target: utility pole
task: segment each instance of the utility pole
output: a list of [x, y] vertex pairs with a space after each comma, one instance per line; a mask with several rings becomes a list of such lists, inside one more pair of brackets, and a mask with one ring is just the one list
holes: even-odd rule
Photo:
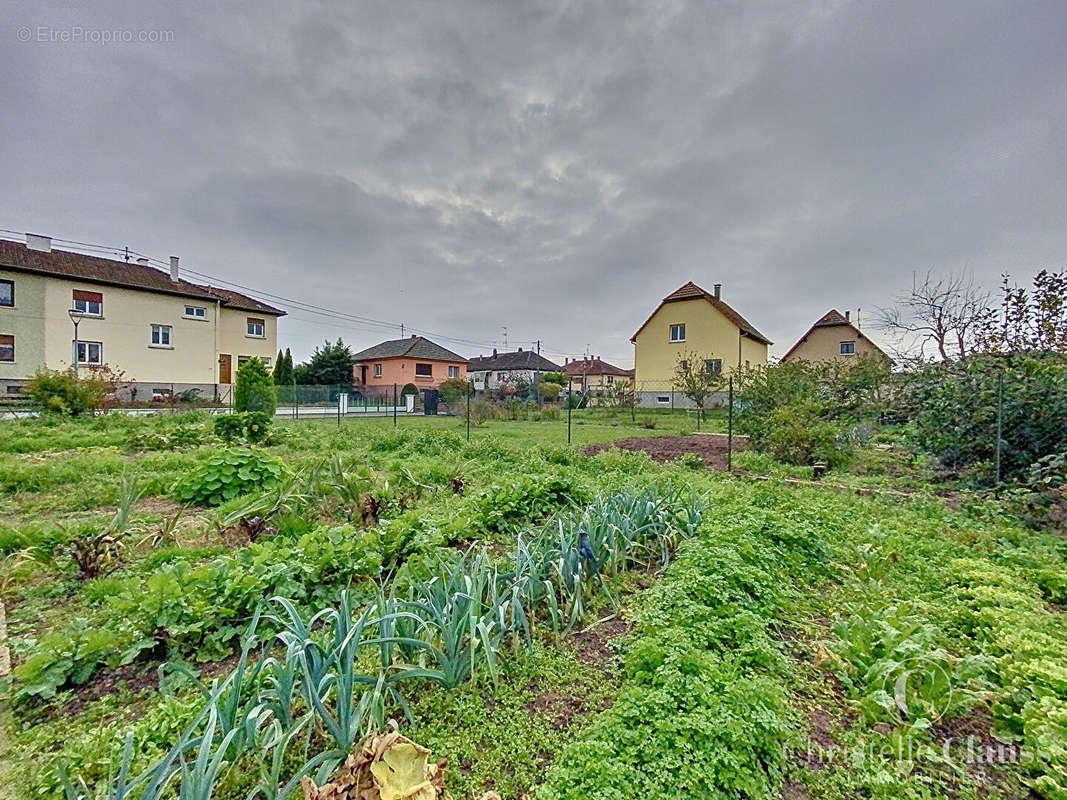
[[506, 352], [508, 351], [508, 330], [507, 326], [502, 326], [503, 338], [503, 351]]
[[536, 340], [536, 349], [537, 355], [540, 355], [541, 351], [541, 340]]
[[405, 338], [405, 327], [404, 323], [401, 323], [400, 325], [401, 339]]

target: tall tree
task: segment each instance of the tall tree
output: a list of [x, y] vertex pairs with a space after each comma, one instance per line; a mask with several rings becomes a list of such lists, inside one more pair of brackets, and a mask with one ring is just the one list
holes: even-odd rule
[[273, 373], [273, 379], [276, 386], [291, 386], [293, 382], [293, 368], [291, 351], [287, 348], [283, 353], [280, 349], [278, 355]]
[[323, 346], [316, 348], [308, 362], [294, 368], [297, 382], [304, 385], [334, 385], [351, 386], [353, 379], [353, 355], [349, 347], [339, 338], [335, 343], [325, 342]]

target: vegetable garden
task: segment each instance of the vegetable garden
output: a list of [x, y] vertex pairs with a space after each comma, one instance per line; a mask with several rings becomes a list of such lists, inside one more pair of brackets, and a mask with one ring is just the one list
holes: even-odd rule
[[[562, 421], [491, 421], [466, 434], [449, 419], [276, 423], [251, 416], [219, 422], [198, 414], [10, 422], [0, 438], [0, 521], [6, 637], [14, 669], [4, 680], [3, 784], [12, 796], [47, 798], [293, 798], [326, 781], [371, 732], [395, 729], [447, 761], [442, 780], [453, 797], [553, 798], [710, 797], [1067, 797], [1067, 589], [1063, 538], [1029, 528], [1002, 503], [977, 495], [940, 496], [909, 473], [841, 474], [835, 487], [786, 483], [790, 468], [760, 453], [745, 453], [741, 465], [767, 479], [713, 472], [688, 458], [659, 464], [644, 453], [609, 449], [583, 456], [582, 447], [665, 432], [588, 412], [574, 428], [571, 447]], [[885, 452], [868, 447], [858, 461], [875, 465]]]

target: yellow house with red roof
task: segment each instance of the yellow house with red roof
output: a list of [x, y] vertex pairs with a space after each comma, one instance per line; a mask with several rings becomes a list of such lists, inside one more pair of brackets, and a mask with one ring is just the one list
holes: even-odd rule
[[635, 389], [639, 405], [682, 407], [689, 403], [672, 389], [678, 363], [687, 353], [704, 361], [703, 368], [710, 372], [726, 373], [741, 365], [767, 364], [768, 347], [772, 342], [722, 299], [721, 284], [715, 284], [711, 293], [690, 282], [664, 298], [631, 339], [635, 349]]

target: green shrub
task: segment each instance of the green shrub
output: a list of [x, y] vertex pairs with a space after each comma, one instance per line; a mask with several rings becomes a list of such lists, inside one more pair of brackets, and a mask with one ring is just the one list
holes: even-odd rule
[[239, 440], [244, 436], [245, 422], [244, 413], [234, 413], [230, 414], [219, 415], [214, 418], [213, 426], [214, 434], [228, 442], [234, 442]]
[[973, 482], [987, 486], [995, 480], [993, 465], [996, 458], [998, 395], [1002, 400], [1001, 438], [1001, 475], [1008, 480], [1024, 480], [1033, 464], [1046, 456], [1067, 451], [1067, 356], [1060, 354], [1023, 354], [1005, 356], [977, 355], [958, 361], [924, 365], [907, 375], [900, 395], [909, 423], [907, 429], [914, 445], [939, 459], [949, 469], [961, 472], [970, 469]]
[[561, 384], [549, 382], [542, 382], [540, 385], [540, 392], [543, 400], [551, 402], [557, 400], [564, 388]]
[[265, 412], [261, 411], [249, 411], [216, 416], [214, 422], [214, 430], [215, 434], [226, 441], [231, 443], [242, 440], [255, 443], [265, 442], [271, 436], [272, 417]]
[[36, 408], [44, 413], [77, 416], [93, 412], [101, 406], [105, 398], [112, 389], [112, 385], [106, 378], [91, 371], [86, 375], [75, 376], [73, 371], [57, 371], [41, 369], [25, 385], [24, 390]]
[[771, 412], [758, 432], [750, 435], [750, 443], [758, 449], [767, 451], [780, 461], [796, 465], [810, 465], [820, 461], [834, 467], [848, 462], [851, 452], [851, 447], [840, 425], [818, 415], [810, 405], [780, 407]]
[[273, 381], [266, 367], [259, 358], [251, 358], [238, 368], [236, 379], [236, 386], [234, 392], [234, 409], [239, 412], [263, 412], [273, 417], [276, 407], [276, 396]]
[[208, 458], [206, 462], [180, 480], [176, 487], [177, 499], [185, 503], [208, 506], [217, 506], [238, 496], [263, 489], [277, 482], [286, 471], [283, 463], [256, 450], [229, 448], [218, 451]]
[[469, 381], [461, 378], [450, 378], [440, 383], [437, 388], [440, 398], [451, 407], [463, 401], [471, 389], [471, 385]]
[[1067, 532], [1067, 451], [1046, 456], [1033, 464], [1024, 480], [1024, 488], [1014, 491], [1012, 498], [1013, 504], [1024, 521], [1032, 527], [1057, 532]]

